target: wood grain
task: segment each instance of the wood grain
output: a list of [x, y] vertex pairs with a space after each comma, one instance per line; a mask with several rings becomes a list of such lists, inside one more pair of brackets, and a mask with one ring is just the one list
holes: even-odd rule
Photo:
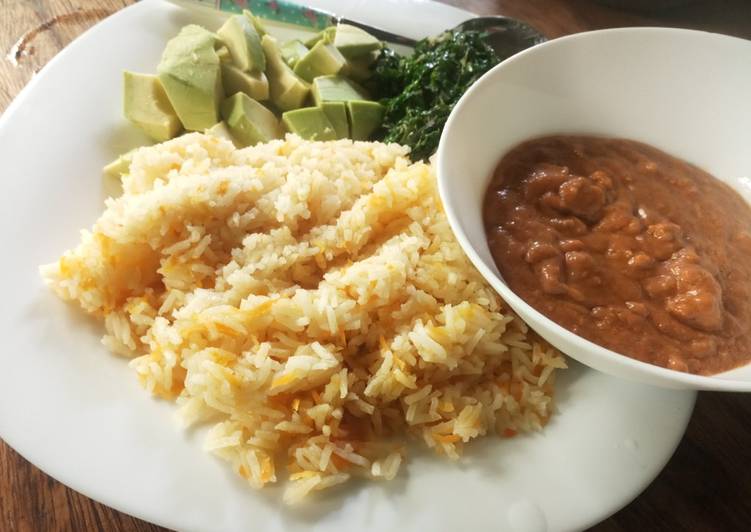
[[[751, 395], [701, 393], [685, 438], [663, 472], [633, 503], [593, 529], [599, 532], [654, 531], [748, 531], [751, 523]], [[659, 25], [696, 28], [751, 38], [751, 4], [746, 0], [690, 1], [669, 9], [657, 9], [663, 2], [636, 2], [649, 8], [632, 11], [608, 7], [603, 4], [628, 4], [628, 0], [597, 3], [590, 0], [444, 0], [450, 3], [483, 14], [501, 14], [526, 20], [551, 37], [600, 28], [641, 25]], [[100, 530], [116, 532], [156, 532], [164, 529], [131, 517], [88, 499], [44, 474], [0, 441], [0, 531], [18, 532]], [[12, 99], [38, 70], [69, 42], [97, 20], [129, 4], [133, 0], [0, 0], [0, 48], [5, 56], [26, 32], [43, 27], [28, 43], [16, 66], [6, 57], [0, 59], [0, 111], [4, 110]]]

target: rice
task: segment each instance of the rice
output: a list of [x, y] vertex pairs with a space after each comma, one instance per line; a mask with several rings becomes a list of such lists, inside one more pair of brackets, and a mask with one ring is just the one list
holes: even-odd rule
[[406, 147], [353, 141], [307, 142], [295, 136], [237, 151], [224, 139], [191, 133], [157, 146], [139, 149], [123, 182], [124, 195], [107, 201], [105, 211], [77, 247], [42, 269], [43, 278], [62, 299], [76, 301], [85, 311], [103, 319], [106, 333], [102, 342], [114, 352], [132, 359], [129, 364], [150, 394], [176, 401], [182, 424], [210, 423], [205, 449], [230, 462], [234, 470], [256, 488], [277, 480], [281, 469], [287, 472], [286, 502], [296, 502], [310, 492], [340, 484], [354, 475], [386, 480], [395, 478], [406, 455], [404, 435], [411, 434], [441, 455], [456, 459], [467, 442], [490, 432], [504, 436], [541, 429], [552, 413], [555, 369], [566, 367], [561, 355], [534, 336], [504, 305], [468, 262], [451, 233], [440, 204], [431, 166], [408, 161]]

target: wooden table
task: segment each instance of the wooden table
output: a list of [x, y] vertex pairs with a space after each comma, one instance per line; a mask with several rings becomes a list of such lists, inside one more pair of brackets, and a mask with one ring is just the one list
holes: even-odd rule
[[[701, 393], [685, 438], [666, 468], [654, 483], [630, 505], [593, 529], [601, 532], [641, 530], [741, 531], [751, 529], [751, 395]], [[446, 0], [450, 3], [483, 14], [502, 14], [528, 21], [550, 37], [599, 28], [641, 25], [658, 25], [696, 28], [751, 38], [751, 3], [746, 0], [686, 1], [683, 6], [649, 11], [628, 11], [586, 0]], [[17, 531], [90, 530], [154, 532], [164, 529], [136, 519], [88, 499], [45, 475], [0, 441], [0, 531]], [[0, 48], [5, 56], [24, 33], [35, 28], [43, 28], [26, 43], [25, 53], [15, 67], [8, 58], [0, 58], [0, 112], [4, 109], [35, 72], [72, 39], [93, 23], [128, 4], [134, 0], [0, 0]], [[608, 4], [629, 4], [628, 0], [612, 0]], [[658, 5], [663, 2], [636, 1], [643, 5]]]

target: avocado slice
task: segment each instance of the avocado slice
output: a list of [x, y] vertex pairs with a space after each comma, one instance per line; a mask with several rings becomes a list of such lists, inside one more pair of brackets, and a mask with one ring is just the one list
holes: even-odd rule
[[226, 46], [222, 45], [216, 49], [216, 53], [219, 58], [220, 62], [223, 63], [231, 62], [232, 58], [231, 54], [229, 50]]
[[344, 56], [332, 45], [319, 41], [297, 63], [294, 68], [294, 72], [303, 79], [311, 83], [315, 77], [326, 75], [334, 75], [340, 72], [346, 63]]
[[222, 121], [209, 128], [205, 130], [205, 134], [228, 140], [230, 140], [236, 148], [242, 147], [236, 142], [234, 138], [231, 134], [225, 122]]
[[266, 75], [262, 72], [244, 72], [237, 67], [231, 64], [222, 64], [222, 79], [224, 88], [227, 94], [233, 94], [237, 92], [242, 92], [256, 100], [262, 101], [269, 99], [269, 84]]
[[297, 62], [308, 53], [308, 49], [299, 39], [294, 39], [284, 43], [280, 49], [283, 60], [292, 68], [294, 68]]
[[255, 16], [249, 9], [243, 9], [242, 13], [246, 18], [253, 26], [260, 37], [262, 37], [268, 33], [260, 18]]
[[330, 26], [325, 28], [304, 42], [304, 45], [309, 48], [312, 48], [316, 44], [321, 41], [327, 44], [333, 43], [335, 39], [336, 30], [336, 26]]
[[336, 134], [336, 139], [349, 138], [349, 126], [345, 102], [322, 102], [320, 106], [321, 109], [333, 126]]
[[123, 108], [125, 117], [140, 128], [152, 139], [161, 142], [175, 137], [182, 127], [180, 121], [167, 96], [162, 85], [156, 76], [125, 71], [123, 75]]
[[202, 131], [219, 121], [219, 105], [223, 96], [220, 61], [215, 49], [216, 36], [198, 25], [188, 25], [181, 30], [178, 35], [168, 42], [157, 69], [159, 78], [170, 102], [185, 129], [195, 131]]
[[120, 176], [128, 174], [130, 170], [130, 166], [132, 162], [133, 156], [139, 148], [135, 148], [126, 152], [110, 163], [105, 166], [102, 170], [104, 174], [119, 178]]
[[283, 60], [276, 40], [268, 35], [264, 35], [261, 41], [263, 49], [266, 55], [267, 67], [266, 73], [268, 77], [271, 100], [280, 110], [284, 111], [302, 107], [310, 91], [310, 85], [295, 74], [292, 70]]
[[341, 76], [319, 76], [314, 79], [312, 86], [313, 97], [316, 105], [321, 105], [322, 102], [331, 101], [367, 100], [367, 95], [364, 90], [353, 82]]
[[355, 26], [340, 23], [336, 27], [335, 37], [333, 43], [346, 58], [356, 58], [364, 56], [373, 51], [382, 48], [382, 43], [378, 39], [365, 31]]
[[307, 107], [284, 112], [282, 116], [282, 121], [287, 130], [298, 135], [304, 139], [309, 140], [323, 141], [328, 140], [335, 140], [337, 136], [333, 125], [320, 107]]
[[222, 115], [234, 139], [243, 146], [247, 146], [281, 137], [282, 133], [279, 122], [274, 114], [265, 107], [242, 92], [239, 92], [224, 100], [221, 106]]
[[377, 50], [366, 55], [352, 59], [348, 59], [340, 74], [360, 83], [372, 77], [373, 73], [370, 67], [377, 59], [381, 51]]
[[216, 33], [230, 51], [233, 63], [242, 71], [253, 72], [260, 72], [266, 69], [265, 58], [258, 33], [250, 20], [242, 15], [232, 15]]
[[278, 109], [282, 111], [296, 109], [304, 106], [310, 92], [309, 85], [302, 85], [295, 83], [278, 97], [276, 102], [274, 102]]
[[351, 138], [354, 140], [368, 140], [373, 133], [381, 124], [384, 112], [384, 106], [377, 102], [371, 101], [354, 100], [346, 102], [348, 118], [349, 118]]

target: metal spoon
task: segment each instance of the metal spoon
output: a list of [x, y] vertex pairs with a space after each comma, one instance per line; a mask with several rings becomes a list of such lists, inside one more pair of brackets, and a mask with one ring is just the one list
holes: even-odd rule
[[[316, 30], [340, 23], [349, 24], [363, 29], [379, 39], [384, 41], [409, 47], [414, 47], [418, 41], [413, 39], [319, 9], [304, 6], [282, 0], [277, 0], [272, 3], [265, 0], [246, 0], [246, 5], [260, 18], [299, 25]], [[531, 26], [516, 19], [500, 16], [483, 16], [466, 20], [452, 29], [456, 31], [482, 31], [488, 33], [488, 41], [499, 57], [503, 58], [545, 41], [545, 36]], [[187, 8], [202, 7], [238, 13], [242, 10], [233, 3], [219, 2], [215, 0], [169, 0]]]
[[[502, 16], [482, 16], [469, 19], [452, 28], [453, 31], [480, 31], [488, 34], [488, 42], [500, 58], [508, 57], [520, 51], [546, 41], [546, 37], [532, 26], [516, 19]], [[381, 40], [406, 46], [413, 47], [417, 44], [416, 40], [396, 34], [356, 21], [342, 17], [332, 16], [332, 24], [339, 22], [359, 27], [370, 33]]]

